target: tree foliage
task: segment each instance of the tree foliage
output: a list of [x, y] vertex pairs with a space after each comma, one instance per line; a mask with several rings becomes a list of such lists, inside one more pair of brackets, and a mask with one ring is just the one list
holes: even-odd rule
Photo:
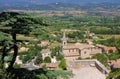
[[43, 61], [42, 54], [40, 53], [38, 53], [37, 57], [34, 63], [37, 65], [41, 64]]
[[74, 38], [83, 39], [83, 35], [82, 34], [84, 33], [80, 32], [72, 32], [74, 33], [69, 33], [68, 36], [70, 38]]
[[95, 59], [99, 60], [99, 61], [107, 67], [108, 67], [108, 66], [107, 62], [108, 58], [106, 54], [99, 54], [99, 53], [95, 55], [91, 58]]
[[70, 72], [68, 72], [60, 70], [57, 70], [53, 71], [48, 71], [46, 75], [47, 75], [48, 79], [58, 79], [56, 78], [69, 79], [73, 74]]
[[120, 69], [114, 69], [116, 70], [112, 70], [109, 74], [106, 79], [120, 79]]
[[116, 47], [119, 53], [120, 53], [120, 37], [116, 39], [115, 44]]
[[45, 63], [51, 63], [51, 59], [48, 55], [48, 57], [45, 57], [44, 60]]
[[50, 50], [53, 51], [51, 53], [51, 57], [57, 56], [56, 57], [57, 60], [62, 60], [64, 58], [62, 54], [60, 52], [61, 48], [59, 47], [60, 46], [56, 47]]
[[115, 41], [116, 41], [115, 37], [113, 37], [106, 39], [101, 39], [94, 42], [97, 44], [101, 44], [107, 46], [115, 46]]
[[31, 27], [35, 24], [43, 25], [45, 24], [41, 21], [37, 22], [39, 21], [37, 20], [34, 18], [33, 18], [30, 16], [29, 15], [15, 12], [4, 12], [0, 13], [0, 23], [3, 25], [1, 26], [0, 27], [4, 27], [5, 28], [5, 27], [9, 29], [5, 30], [7, 29], [1, 29], [0, 30], [11, 35], [12, 37], [13, 43], [14, 43], [12, 47], [14, 51], [14, 53], [12, 59], [8, 68], [8, 70], [11, 70], [12, 69], [18, 53], [18, 45], [17, 45], [19, 41], [17, 39], [17, 34], [29, 34], [29, 33], [33, 28], [37, 28], [35, 27]]
[[66, 61], [65, 59], [62, 59], [59, 65], [59, 67], [63, 69], [64, 70], [66, 70], [67, 66]]

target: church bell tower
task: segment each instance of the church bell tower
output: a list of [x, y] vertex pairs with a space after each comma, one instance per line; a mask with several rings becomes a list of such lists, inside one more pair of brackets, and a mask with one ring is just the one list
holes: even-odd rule
[[67, 40], [65, 32], [63, 33], [62, 44], [62, 48], [66, 47], [67, 43]]

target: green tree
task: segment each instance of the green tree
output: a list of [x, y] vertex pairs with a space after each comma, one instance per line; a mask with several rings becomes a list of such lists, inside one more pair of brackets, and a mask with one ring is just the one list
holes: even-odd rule
[[3, 64], [0, 60], [0, 79], [13, 79], [14, 76], [15, 75], [10, 72], [7, 72], [5, 68], [6, 67], [1, 64]]
[[120, 37], [116, 39], [115, 44], [116, 47], [119, 53], [120, 53]]
[[29, 34], [30, 31], [34, 28], [36, 27], [30, 27], [33, 26], [35, 24], [43, 25], [45, 24], [41, 21], [37, 22], [39, 21], [35, 19], [26, 14], [24, 14], [13, 12], [4, 12], [0, 13], [0, 22], [2, 25], [2, 27], [7, 27], [8, 28], [6, 32], [6, 29], [2, 29], [2, 31], [7, 33], [11, 35], [13, 40], [13, 44], [14, 42], [13, 47], [14, 53], [12, 59], [8, 68], [8, 70], [12, 70], [13, 68], [14, 63], [16, 59], [18, 52], [18, 45], [17, 45], [19, 41], [18, 39], [17, 41], [17, 34]]
[[112, 70], [109, 74], [106, 79], [120, 79], [120, 69], [116, 69]]
[[66, 61], [65, 59], [62, 59], [59, 65], [59, 67], [63, 69], [64, 70], [66, 70], [67, 66]]
[[1, 32], [0, 33], [0, 44], [1, 48], [0, 49], [2, 54], [0, 54], [1, 62], [3, 66], [5, 61], [5, 55], [6, 57], [8, 53], [11, 48], [9, 46], [13, 44], [12, 40], [8, 34]]
[[83, 35], [82, 34], [84, 33], [80, 32], [72, 32], [74, 33], [69, 33], [68, 36], [70, 38], [74, 38], [83, 39]]
[[52, 57], [58, 55], [61, 48], [59, 47], [60, 46], [56, 47], [50, 50], [52, 51], [51, 55]]
[[67, 72], [62, 70], [52, 70], [51, 72], [51, 70], [47, 72], [46, 75], [49, 79], [60, 79], [58, 78], [63, 79], [70, 79], [70, 78], [73, 74], [71, 72]]
[[49, 79], [43, 74], [39, 75], [36, 76], [40, 79]]
[[97, 59], [98, 60], [107, 67], [108, 67], [108, 66], [107, 62], [108, 58], [106, 54], [99, 54], [99, 53], [91, 57], [94, 59]]
[[110, 60], [116, 60], [120, 58], [120, 53], [116, 52], [108, 54], [109, 61]]
[[50, 50], [52, 51], [51, 56], [52, 57], [56, 56], [57, 61], [58, 60], [62, 60], [64, 57], [65, 56], [61, 55], [60, 50], [61, 49], [58, 45], [58, 47], [56, 47]]
[[37, 65], [38, 65], [43, 62], [42, 54], [40, 52], [37, 56], [37, 57], [34, 63]]
[[65, 57], [59, 53], [60, 54], [56, 55], [56, 58], [58, 61], [63, 59]]
[[47, 63], [51, 63], [51, 58], [49, 57], [45, 57], [44, 62]]
[[[23, 55], [20, 55], [20, 58], [23, 62], [24, 63], [31, 61], [36, 55], [38, 60], [35, 61], [36, 65], [38, 62], [43, 62], [43, 60], [39, 59], [41, 56], [39, 53], [40, 52], [42, 48], [41, 48], [36, 45], [32, 46], [30, 46], [28, 51]], [[39, 61], [40, 60], [42, 61]], [[37, 62], [36, 63], [36, 61], [37, 61]]]

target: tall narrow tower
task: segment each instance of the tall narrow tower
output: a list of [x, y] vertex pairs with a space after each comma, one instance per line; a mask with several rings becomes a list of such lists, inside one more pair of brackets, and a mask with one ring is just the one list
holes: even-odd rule
[[63, 33], [62, 44], [63, 49], [67, 44], [67, 40], [65, 32]]
[[62, 49], [61, 53], [63, 54], [64, 49], [67, 45], [67, 40], [65, 32], [63, 32], [62, 43]]

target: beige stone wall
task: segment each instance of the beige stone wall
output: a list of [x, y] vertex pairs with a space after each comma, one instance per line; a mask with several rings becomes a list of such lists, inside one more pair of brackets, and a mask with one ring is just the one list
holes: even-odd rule
[[81, 50], [81, 58], [85, 58], [90, 57], [90, 53], [91, 53], [90, 49], [85, 49]]
[[93, 55], [98, 53], [102, 53], [102, 49], [97, 47], [96, 46], [93, 50], [92, 48], [91, 54]]
[[64, 56], [72, 56], [79, 55], [79, 49], [64, 49], [63, 52]]
[[45, 57], [50, 57], [51, 52], [50, 54], [50, 52], [46, 53], [42, 53], [42, 55], [43, 61]]
[[76, 56], [83, 58], [87, 58], [92, 56], [98, 53], [102, 53], [102, 49], [97, 47], [92, 47], [94, 48], [85, 48], [81, 50], [76, 48], [68, 49], [63, 49], [63, 53], [65, 57], [71, 56], [69, 57], [71, 57], [70, 60], [73, 58], [74, 59], [76, 59]]
[[70, 57], [65, 57], [66, 60], [75, 60], [79, 57], [81, 56], [72, 56]]
[[81, 57], [84, 58], [90, 57], [98, 53], [102, 53], [102, 49], [95, 47], [93, 48], [86, 48], [81, 50]]

